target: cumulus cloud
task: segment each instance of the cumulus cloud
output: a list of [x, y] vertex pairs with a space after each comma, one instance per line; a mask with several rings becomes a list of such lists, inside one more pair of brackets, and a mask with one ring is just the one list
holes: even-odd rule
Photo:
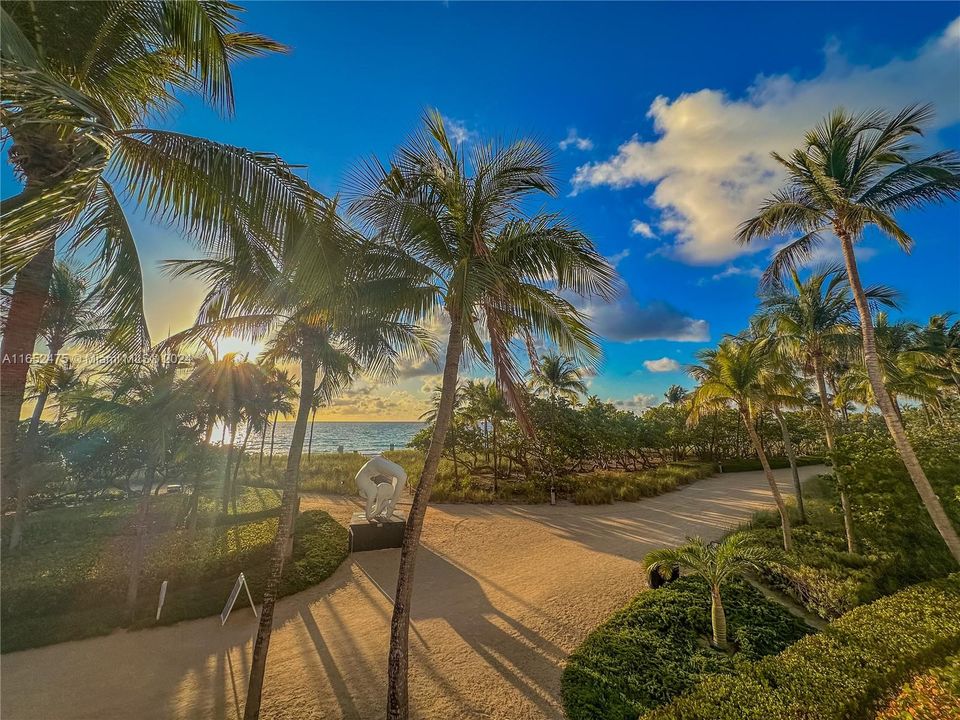
[[591, 327], [602, 337], [615, 341], [624, 342], [659, 339], [686, 342], [704, 342], [710, 339], [709, 326], [706, 320], [692, 318], [665, 302], [656, 300], [643, 305], [629, 293], [623, 293], [619, 298], [607, 303], [592, 301], [577, 306], [588, 317]]
[[638, 235], [648, 239], [654, 239], [658, 237], [649, 224], [638, 219], [634, 219], [631, 224], [631, 234]]
[[572, 147], [581, 151], [587, 151], [593, 149], [593, 143], [591, 139], [587, 138], [579, 137], [575, 128], [571, 128], [568, 132], [567, 137], [559, 142], [560, 149], [564, 151]]
[[643, 364], [648, 371], [658, 373], [672, 372], [680, 369], [679, 363], [674, 359], [666, 357], [664, 357], [657, 359], [644, 361]]
[[763, 270], [757, 266], [741, 267], [734, 265], [729, 265], [723, 270], [711, 276], [711, 280], [715, 281], [733, 277], [741, 276], [754, 278], [758, 278], [763, 274]]
[[631, 252], [629, 248], [627, 248], [613, 255], [606, 258], [610, 265], [615, 268], [625, 259], [630, 256]]
[[621, 408], [633, 410], [643, 410], [654, 406], [658, 399], [657, 395], [640, 393], [628, 399], [609, 399], [608, 401]]
[[653, 184], [652, 205], [660, 210], [659, 230], [674, 235], [670, 255], [688, 263], [716, 264], [762, 248], [740, 248], [733, 239], [738, 224], [753, 214], [761, 201], [783, 181], [778, 164], [770, 158], [770, 151], [788, 152], [800, 141], [804, 132], [840, 103], [849, 108], [895, 108], [915, 102], [933, 102], [937, 110], [934, 130], [960, 121], [960, 17], [942, 33], [911, 55], [874, 66], [856, 65], [847, 60], [836, 45], [826, 48], [824, 69], [813, 78], [797, 79], [784, 75], [759, 77], [742, 98], [734, 98], [719, 90], [704, 89], [674, 98], [657, 97], [648, 109], [656, 139], [647, 141], [635, 134], [609, 159], [580, 166], [572, 178], [574, 193], [596, 186], [619, 188], [640, 184]]

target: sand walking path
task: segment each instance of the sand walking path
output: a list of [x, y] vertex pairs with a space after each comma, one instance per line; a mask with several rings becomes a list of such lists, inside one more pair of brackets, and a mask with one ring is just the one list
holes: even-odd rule
[[[429, 508], [418, 564], [414, 597], [410, 689], [413, 716], [421, 719], [492, 718], [515, 720], [562, 717], [559, 680], [564, 659], [593, 627], [646, 586], [639, 561], [651, 548], [678, 544], [692, 534], [714, 539], [772, 501], [761, 472], [746, 472], [710, 478], [665, 495], [638, 502], [601, 506], [439, 505]], [[239, 718], [256, 624], [250, 611], [239, 606], [223, 629], [218, 617], [185, 622], [172, 626], [110, 635], [5, 655], [0, 658], [0, 716], [5, 720], [137, 719]], [[262, 717], [271, 719], [358, 718], [365, 720], [383, 717], [388, 629], [399, 550], [354, 554], [326, 582], [279, 602], [269, 657]], [[303, 507], [321, 507], [343, 521], [357, 506], [348, 500], [305, 496]], [[782, 490], [789, 492], [788, 471], [777, 471]], [[822, 471], [820, 467], [800, 468], [804, 478]]]

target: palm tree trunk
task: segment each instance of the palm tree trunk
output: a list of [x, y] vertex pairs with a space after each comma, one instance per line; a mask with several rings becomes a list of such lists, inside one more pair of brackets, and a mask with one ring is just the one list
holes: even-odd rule
[[270, 442], [270, 451], [268, 463], [271, 467], [273, 464], [274, 453], [275, 443], [275, 434], [278, 418], [279, 413], [278, 412], [274, 414], [274, 418], [272, 426]]
[[743, 407], [741, 411], [746, 429], [759, 459], [773, 496], [781, 519], [784, 548], [788, 553], [792, 548], [792, 532], [788, 512], [767, 457], [761, 446], [759, 437], [751, 420], [749, 409]]
[[151, 459], [145, 469], [144, 478], [138, 510], [137, 521], [137, 535], [135, 548], [129, 572], [126, 605], [130, 622], [134, 619], [135, 610], [139, 592], [140, 579], [145, 551], [147, 535], [147, 528], [151, 490], [156, 470], [156, 461]]
[[499, 464], [498, 459], [498, 423], [494, 420], [492, 423], [492, 450], [493, 456], [492, 460], [493, 464], [493, 490], [495, 495], [497, 494], [499, 489], [498, 484]]
[[314, 433], [315, 420], [316, 408], [313, 408], [311, 414], [310, 426], [309, 439], [307, 447], [307, 457], [310, 458], [312, 453], [312, 444]]
[[776, 406], [773, 411], [776, 418], [780, 426], [786, 455], [791, 469], [797, 501], [799, 514], [801, 523], [805, 524], [807, 521], [798, 469], [796, 462], [792, 440], [786, 421], [780, 409]]
[[231, 471], [235, 440], [236, 436], [239, 419], [234, 417], [231, 427], [230, 443], [227, 449], [226, 461], [224, 473], [224, 484], [222, 498], [222, 513], [227, 514], [229, 510], [229, 503], [232, 495], [231, 488]]
[[[814, 368], [818, 389], [822, 417], [828, 449], [832, 455], [835, 448], [835, 441], [832, 411], [829, 406], [824, 372], [821, 356], [814, 354]], [[847, 547], [848, 553], [857, 553], [858, 549], [854, 531], [852, 509], [846, 484], [838, 468], [834, 467], [834, 475], [836, 479], [841, 503]]]
[[428, 502], [437, 473], [448, 429], [452, 419], [459, 365], [463, 347], [462, 325], [459, 317], [452, 316], [443, 373], [440, 399], [434, 428], [420, 480], [417, 485], [404, 533], [391, 627], [391, 634], [388, 661], [388, 677], [387, 720], [408, 720], [408, 635], [416, 555]]
[[245, 432], [234, 468], [233, 475], [233, 487], [237, 487], [237, 482], [239, 471], [245, 457], [246, 446], [252, 429], [252, 423], [248, 420], [246, 425]]
[[19, 460], [18, 429], [31, 356], [34, 350], [45, 303], [48, 296], [55, 255], [54, 245], [52, 241], [49, 246], [36, 255], [16, 276], [0, 347], [0, 502], [10, 496], [17, 483], [17, 464]]
[[907, 436], [902, 422], [885, 387], [875, 340], [872, 318], [868, 302], [860, 279], [850, 235], [838, 226], [836, 230], [840, 239], [849, 282], [860, 317], [866, 370], [877, 402], [891, 436], [914, 485], [928, 513], [955, 560], [960, 564], [960, 538], [949, 520], [937, 495], [926, 476]]
[[260, 432], [261, 436], [258, 465], [258, 472], [262, 472], [265, 445], [267, 424], [268, 420], [266, 416], [263, 419], [263, 425]]
[[713, 645], [719, 649], [727, 649], [727, 628], [724, 608], [722, 602], [720, 591], [718, 586], [711, 587], [711, 616], [713, 639]]
[[270, 569], [263, 598], [257, 635], [255, 641], [243, 720], [258, 720], [260, 713], [261, 699], [275, 606], [282, 576], [287, 540], [292, 531], [293, 515], [296, 505], [299, 470], [313, 390], [318, 364], [310, 355], [301, 358], [301, 393], [284, 476], [282, 497], [277, 530], [272, 550]]

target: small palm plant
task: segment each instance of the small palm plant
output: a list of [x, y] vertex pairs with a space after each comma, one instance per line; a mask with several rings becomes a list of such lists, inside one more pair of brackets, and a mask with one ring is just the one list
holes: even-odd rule
[[752, 543], [749, 537], [741, 533], [734, 533], [718, 542], [707, 543], [700, 537], [688, 538], [687, 544], [676, 548], [667, 548], [654, 551], [645, 556], [644, 565], [647, 572], [656, 571], [662, 573], [678, 566], [704, 579], [710, 587], [711, 602], [712, 644], [719, 649], [727, 649], [727, 635], [726, 618], [721, 595], [721, 586], [727, 579], [746, 570], [759, 568], [761, 564], [773, 559], [773, 554], [769, 549]]
[[554, 352], [542, 354], [535, 367], [531, 368], [529, 385], [537, 395], [545, 395], [554, 399], [561, 396], [575, 404], [588, 390], [587, 386], [583, 379], [583, 372], [571, 357]]

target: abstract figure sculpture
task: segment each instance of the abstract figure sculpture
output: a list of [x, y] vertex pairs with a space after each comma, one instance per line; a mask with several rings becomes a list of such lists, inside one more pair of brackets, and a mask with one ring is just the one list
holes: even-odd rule
[[392, 517], [395, 506], [404, 489], [407, 477], [402, 467], [377, 454], [365, 464], [356, 475], [356, 483], [359, 491], [366, 499], [365, 513], [367, 521], [388, 520]]

